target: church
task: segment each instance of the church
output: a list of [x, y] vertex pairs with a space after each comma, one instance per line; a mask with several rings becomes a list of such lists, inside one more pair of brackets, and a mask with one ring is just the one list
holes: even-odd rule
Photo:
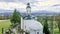
[[27, 11], [26, 15], [21, 17], [21, 29], [25, 30], [24, 31], [24, 33], [22, 34], [43, 34], [43, 25], [35, 19], [37, 18], [35, 16], [34, 18], [31, 14], [31, 10], [30, 3], [27, 3], [26, 11]]

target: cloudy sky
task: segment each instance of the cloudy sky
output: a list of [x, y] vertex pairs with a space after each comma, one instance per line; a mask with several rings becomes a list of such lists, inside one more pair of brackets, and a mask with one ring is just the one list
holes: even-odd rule
[[15, 8], [22, 11], [26, 11], [26, 9], [25, 9], [27, 5], [25, 5], [29, 2], [31, 5], [31, 10], [34, 11], [46, 10], [49, 11], [60, 12], [60, 0], [0, 0], [0, 10], [14, 10]]

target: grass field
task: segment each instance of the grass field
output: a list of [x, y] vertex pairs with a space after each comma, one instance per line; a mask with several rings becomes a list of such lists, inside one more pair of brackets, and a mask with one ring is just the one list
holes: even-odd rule
[[0, 23], [0, 34], [2, 34], [1, 31], [2, 33], [2, 28], [6, 29], [10, 27], [11, 23], [10, 24], [10, 20], [1, 20]]
[[54, 29], [54, 34], [60, 34], [59, 31], [59, 29], [57, 28]]

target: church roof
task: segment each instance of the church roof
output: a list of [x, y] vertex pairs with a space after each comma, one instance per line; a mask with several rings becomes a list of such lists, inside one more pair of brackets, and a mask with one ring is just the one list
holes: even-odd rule
[[28, 20], [35, 19], [35, 16], [30, 15], [32, 16], [28, 15], [25, 15], [27, 16], [23, 16], [23, 19]]

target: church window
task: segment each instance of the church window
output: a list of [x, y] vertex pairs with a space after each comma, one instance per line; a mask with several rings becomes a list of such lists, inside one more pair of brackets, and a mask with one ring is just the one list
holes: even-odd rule
[[39, 32], [36, 33], [39, 34]]
[[26, 32], [26, 34], [29, 34], [29, 32]]

